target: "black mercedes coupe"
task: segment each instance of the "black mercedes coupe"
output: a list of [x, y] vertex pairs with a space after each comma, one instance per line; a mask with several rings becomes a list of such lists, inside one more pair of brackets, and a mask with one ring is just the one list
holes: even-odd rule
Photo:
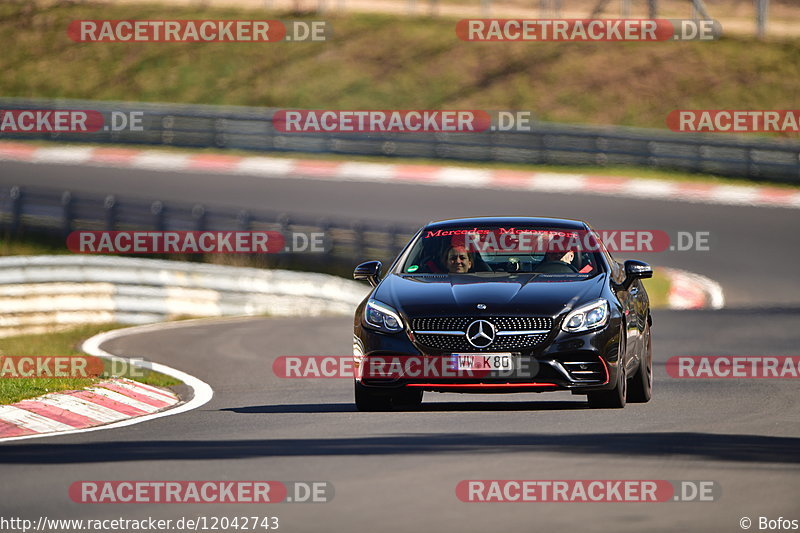
[[376, 260], [360, 264], [355, 270], [354, 279], [369, 281], [374, 288], [356, 310], [354, 324], [355, 404], [361, 412], [419, 407], [424, 391], [472, 393], [569, 391], [586, 395], [592, 407], [622, 408], [627, 402], [648, 402], [652, 392], [652, 359], [649, 299], [641, 280], [653, 276], [648, 264], [630, 259], [621, 264], [612, 257], [593, 230], [585, 222], [565, 219], [520, 217], [483, 217], [432, 222], [421, 229], [409, 242], [381, 279], [382, 264]]

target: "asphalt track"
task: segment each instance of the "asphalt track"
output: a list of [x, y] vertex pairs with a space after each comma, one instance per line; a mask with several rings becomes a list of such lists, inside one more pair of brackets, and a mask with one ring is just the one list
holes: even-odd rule
[[[654, 312], [655, 397], [649, 404], [628, 406], [623, 410], [588, 410], [580, 398], [566, 394], [474, 396], [427, 394], [421, 412], [357, 413], [352, 405], [352, 384], [346, 380], [283, 380], [272, 375], [271, 361], [279, 355], [345, 355], [351, 352], [351, 318], [277, 319], [250, 318], [147, 333], [111, 340], [103, 348], [124, 355], [145, 357], [191, 373], [214, 387], [215, 399], [197, 410], [115, 430], [5, 444], [0, 449], [0, 516], [84, 518], [277, 515], [283, 531], [545, 531], [740, 531], [740, 517], [759, 517], [800, 519], [800, 400], [796, 380], [676, 380], [668, 377], [663, 364], [672, 355], [798, 355], [800, 304], [797, 240], [789, 238], [798, 221], [798, 210], [720, 206], [573, 195], [353, 183], [131, 171], [49, 165], [1, 163], [0, 184], [56, 185], [77, 190], [245, 207], [418, 223], [453, 216], [491, 214], [546, 215], [583, 218], [599, 228], [711, 231], [711, 251], [641, 255], [654, 264], [695, 270], [722, 283], [729, 307], [720, 311]], [[335, 499], [325, 504], [225, 505], [80, 505], [70, 501], [66, 489], [77, 480], [238, 480], [327, 480], [335, 486]], [[461, 503], [454, 494], [457, 482], [467, 479], [630, 479], [713, 480], [722, 487], [716, 502], [622, 503]]]

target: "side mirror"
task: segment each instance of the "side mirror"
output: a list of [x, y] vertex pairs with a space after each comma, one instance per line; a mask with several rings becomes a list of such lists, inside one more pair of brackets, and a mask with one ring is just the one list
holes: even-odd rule
[[636, 279], [645, 279], [652, 278], [653, 274], [652, 266], [644, 262], [635, 260], [627, 260], [624, 264], [624, 268], [626, 277], [622, 285], [623, 289], [627, 290]]
[[380, 261], [369, 261], [361, 264], [355, 268], [353, 276], [355, 280], [367, 280], [374, 288], [378, 285], [382, 264]]

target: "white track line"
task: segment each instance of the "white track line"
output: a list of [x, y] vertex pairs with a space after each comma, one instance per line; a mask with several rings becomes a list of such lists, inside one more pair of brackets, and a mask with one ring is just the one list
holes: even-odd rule
[[[29, 435], [0, 439], [0, 443], [18, 440], [59, 436], [103, 430], [128, 426], [163, 417], [177, 414], [198, 408], [210, 401], [213, 396], [213, 389], [205, 382], [189, 374], [159, 363], [146, 362], [146, 368], [165, 374], [180, 380], [193, 390], [193, 398], [188, 402], [179, 404], [174, 407], [154, 413], [126, 419], [105, 425], [34, 435]], [[82, 346], [82, 350], [90, 355], [108, 358], [121, 358], [104, 350], [100, 346], [109, 340], [139, 333], [192, 326], [199, 322], [205, 321], [210, 319], [200, 319], [177, 322], [153, 324], [113, 330], [96, 335], [85, 341]], [[137, 358], [128, 360], [131, 365], [136, 366], [141, 360]], [[238, 319], [241, 321], [242, 317], [236, 317], [230, 320]], [[211, 320], [221, 321], [217, 318]]]
[[85, 164], [91, 161], [94, 152], [94, 148], [88, 147], [67, 146], [65, 147], [55, 147], [39, 148], [34, 152], [33, 161], [38, 163], [57, 164], [73, 164], [78, 165]]
[[588, 182], [585, 176], [581, 174], [563, 174], [544, 172], [537, 172], [531, 181], [528, 188], [535, 191], [576, 193], [582, 192]]
[[452, 167], [441, 167], [443, 168], [434, 174], [434, 180], [430, 183], [436, 185], [452, 187], [462, 187], [481, 188], [488, 187], [492, 179], [492, 171], [486, 170]]
[[152, 170], [187, 170], [190, 154], [163, 153], [158, 151], [145, 151], [134, 157], [130, 163], [130, 167]]
[[280, 178], [286, 178], [290, 177], [294, 167], [294, 160], [269, 157], [243, 157], [236, 166], [236, 173], [267, 177]]
[[383, 181], [391, 181], [394, 177], [394, 166], [386, 164], [351, 162], [343, 162], [337, 169], [335, 175], [339, 180], [374, 181], [380, 182]]

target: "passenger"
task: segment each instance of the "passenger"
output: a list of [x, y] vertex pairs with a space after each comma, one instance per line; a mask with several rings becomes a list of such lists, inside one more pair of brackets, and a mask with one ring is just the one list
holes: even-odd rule
[[444, 263], [449, 273], [467, 273], [472, 271], [474, 263], [470, 254], [464, 246], [451, 246], [444, 255]]

